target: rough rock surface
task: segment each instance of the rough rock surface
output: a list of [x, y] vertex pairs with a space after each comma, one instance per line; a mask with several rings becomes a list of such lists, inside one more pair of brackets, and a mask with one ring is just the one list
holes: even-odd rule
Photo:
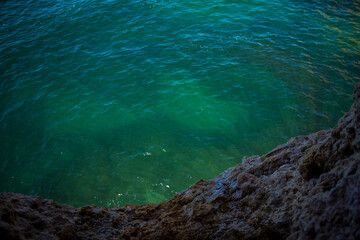
[[354, 93], [355, 102], [348, 113], [340, 120], [335, 128], [308, 135], [294, 138], [263, 156], [244, 157], [243, 163], [227, 170], [214, 179], [207, 181], [200, 180], [186, 190], [177, 194], [171, 200], [157, 204], [148, 204], [141, 206], [128, 206], [110, 209], [93, 206], [75, 208], [37, 197], [11, 193], [0, 193], [0, 239], [360, 239], [360, 84], [358, 84]]

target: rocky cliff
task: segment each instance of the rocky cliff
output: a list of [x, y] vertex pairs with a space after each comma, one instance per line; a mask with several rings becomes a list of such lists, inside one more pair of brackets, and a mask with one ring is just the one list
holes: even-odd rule
[[360, 239], [360, 82], [354, 93], [354, 103], [349, 111], [333, 129], [294, 138], [263, 156], [244, 157], [243, 163], [227, 170], [212, 180], [206, 181], [200, 180], [186, 190], [179, 193], [168, 201], [157, 204], [148, 204], [141, 206], [128, 206], [110, 209], [93, 206], [75, 208], [37, 197], [11, 193], [0, 193], [0, 239]]

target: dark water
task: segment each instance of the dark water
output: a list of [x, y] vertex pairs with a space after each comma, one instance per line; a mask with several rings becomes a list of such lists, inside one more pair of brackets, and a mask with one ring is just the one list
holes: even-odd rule
[[37, 195], [76, 206], [91, 204], [110, 207], [127, 204], [141, 204], [166, 200], [201, 178], [207, 179], [240, 162], [244, 155], [263, 154], [292, 137], [332, 127], [351, 105], [353, 87], [360, 78], [360, 1], [313, 1], [301, 0], [265, 1], [219, 0], [210, 2], [185, 0], [61, 1], [9, 1], [0, 1], [0, 191], [11, 191]]

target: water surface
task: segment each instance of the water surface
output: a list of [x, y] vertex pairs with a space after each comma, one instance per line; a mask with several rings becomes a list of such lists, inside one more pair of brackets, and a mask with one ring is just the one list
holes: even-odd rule
[[241, 162], [242, 157], [264, 153], [295, 136], [333, 127], [351, 105], [353, 86], [359, 81], [360, 1], [260, 0], [218, 0], [210, 2], [187, 0], [124, 0], [120, 1], [102, 0], [55, 1], [29, 0], [25, 1], [1, 1], [0, 9], [0, 191], [10, 191], [36, 195], [76, 206], [91, 204], [109, 207], [163, 201], [200, 179], [211, 179], [224, 170]]

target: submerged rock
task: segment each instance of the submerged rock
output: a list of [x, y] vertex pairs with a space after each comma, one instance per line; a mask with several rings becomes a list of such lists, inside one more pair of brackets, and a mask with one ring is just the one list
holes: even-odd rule
[[0, 193], [0, 239], [360, 239], [360, 82], [354, 93], [355, 102], [348, 113], [340, 120], [335, 128], [303, 136], [296, 137], [263, 156], [244, 157], [242, 163], [225, 171], [214, 179], [207, 181], [200, 180], [186, 190], [177, 194], [170, 200], [162, 203], [139, 206], [128, 205], [124, 207], [111, 209], [92, 206], [75, 208], [37, 197], [11, 193]]

